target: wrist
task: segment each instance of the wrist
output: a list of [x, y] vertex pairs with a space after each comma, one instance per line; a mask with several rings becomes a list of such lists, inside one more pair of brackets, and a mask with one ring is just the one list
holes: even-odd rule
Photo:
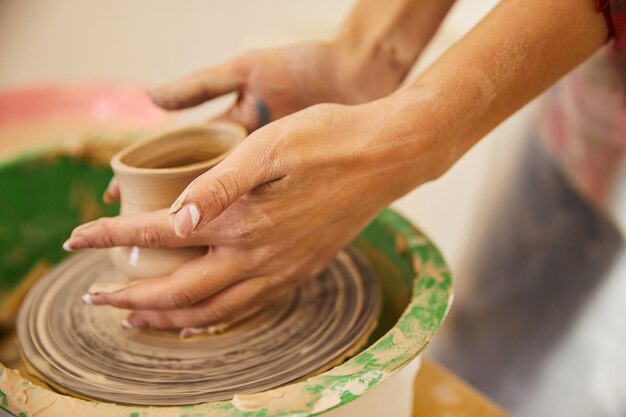
[[[395, 200], [419, 186], [439, 178], [482, 136], [483, 109], [477, 105], [481, 96], [480, 86], [443, 80], [429, 82], [419, 82], [403, 88], [384, 98], [361, 106], [370, 108], [366, 116], [373, 121], [370, 126], [374, 133], [369, 139], [373, 148], [383, 149], [379, 163], [398, 166], [392, 184]], [[464, 97], [459, 97], [460, 87], [464, 88]]]
[[360, 103], [385, 96], [397, 89], [411, 69], [420, 54], [433, 36], [452, 4], [455, 0], [397, 0], [382, 4], [374, 0], [360, 0], [336, 38], [331, 43], [344, 74], [343, 81], [350, 83], [361, 90], [361, 97], [357, 97], [352, 103]]
[[387, 97], [357, 106], [351, 106], [355, 112], [348, 118], [356, 122], [349, 130], [358, 148], [358, 163], [373, 183], [372, 188], [386, 206], [421, 185], [440, 177], [453, 163], [450, 150], [453, 138], [445, 125], [440, 125], [432, 120], [437, 111], [433, 109], [434, 97], [426, 97], [420, 92], [403, 89]]
[[345, 104], [362, 104], [383, 97], [395, 91], [403, 80], [405, 71], [401, 70], [386, 53], [380, 53], [363, 45], [355, 45], [352, 41], [341, 37], [329, 42], [333, 64], [336, 89], [340, 91]]

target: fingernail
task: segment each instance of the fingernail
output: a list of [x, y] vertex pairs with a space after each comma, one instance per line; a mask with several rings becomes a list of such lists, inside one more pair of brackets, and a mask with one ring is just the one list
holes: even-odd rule
[[95, 294], [85, 293], [81, 298], [82, 302], [87, 305], [100, 305], [105, 304], [105, 301], [103, 297], [99, 294]]
[[169, 214], [174, 214], [178, 212], [183, 206], [184, 203], [190, 192], [191, 188], [189, 185], [179, 196], [176, 200], [171, 206], [169, 210]]
[[121, 321], [121, 327], [125, 330], [131, 330], [135, 328], [135, 327], [129, 320], [125, 319]]
[[176, 213], [173, 220], [175, 233], [180, 237], [188, 237], [195, 231], [200, 219], [200, 211], [197, 205], [192, 203], [185, 205], [181, 210]]
[[64, 250], [68, 252], [72, 252], [78, 250], [85, 249], [90, 247], [89, 243], [84, 239], [79, 237], [70, 237], [69, 239], [64, 242], [62, 246]]
[[202, 333], [206, 330], [205, 328], [197, 327], [187, 327], [189, 328], [184, 328], [180, 331], [179, 335], [180, 339], [187, 339], [194, 336], [198, 335]]

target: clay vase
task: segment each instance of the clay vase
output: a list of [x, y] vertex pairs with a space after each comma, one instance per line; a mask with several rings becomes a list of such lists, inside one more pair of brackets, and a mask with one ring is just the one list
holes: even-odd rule
[[[220, 162], [246, 137], [247, 133], [242, 126], [228, 122], [212, 122], [206, 124], [187, 127], [166, 133], [134, 144], [120, 152], [112, 158], [111, 165], [119, 184], [121, 199], [121, 214], [126, 215], [169, 208], [184, 189], [196, 178]], [[130, 279], [137, 279], [167, 275], [192, 258], [200, 256], [208, 251], [206, 247], [175, 248], [148, 248], [136, 247], [118, 247], [110, 249], [110, 255], [115, 267]]]

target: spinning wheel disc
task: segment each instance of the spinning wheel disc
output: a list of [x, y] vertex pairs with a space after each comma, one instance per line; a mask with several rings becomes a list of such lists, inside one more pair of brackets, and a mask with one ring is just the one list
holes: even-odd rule
[[106, 306], [98, 307], [84, 305], [79, 299], [94, 282], [123, 279], [114, 269], [106, 251], [95, 251], [73, 256], [40, 281], [31, 291], [22, 306], [17, 323], [18, 339], [24, 361], [35, 376], [57, 390], [77, 396], [122, 404], [174, 406], [229, 399], [236, 393], [259, 392], [301, 379], [339, 363], [362, 346], [376, 323], [380, 301], [380, 288], [371, 268], [362, 256], [351, 248], [339, 253], [322, 274], [299, 287], [270, 307], [231, 328], [223, 334], [197, 336], [187, 340], [180, 340], [176, 332], [152, 331], [122, 331], [119, 324], [126, 312]]

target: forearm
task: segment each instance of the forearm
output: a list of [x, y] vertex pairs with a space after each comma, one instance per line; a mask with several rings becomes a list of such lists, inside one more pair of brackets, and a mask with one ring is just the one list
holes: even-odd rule
[[[442, 173], [488, 132], [584, 60], [605, 43], [608, 32], [602, 14], [596, 12], [592, 0], [504, 0], [473, 30], [446, 53], [410, 85], [400, 90], [388, 99], [389, 111], [387, 126], [393, 126], [393, 137], [387, 137], [386, 141], [402, 143], [397, 156], [410, 164], [410, 155], [423, 157], [425, 152], [431, 153], [430, 163], [412, 167], [413, 177], [405, 186], [404, 192]], [[425, 146], [424, 137], [429, 137]]]
[[382, 83], [392, 86], [390, 92], [400, 84], [410, 70], [419, 55], [431, 39], [455, 0], [360, 0], [354, 8], [333, 43], [334, 43], [343, 59], [347, 57], [351, 67], [344, 69], [355, 76], [368, 77], [362, 82]]

